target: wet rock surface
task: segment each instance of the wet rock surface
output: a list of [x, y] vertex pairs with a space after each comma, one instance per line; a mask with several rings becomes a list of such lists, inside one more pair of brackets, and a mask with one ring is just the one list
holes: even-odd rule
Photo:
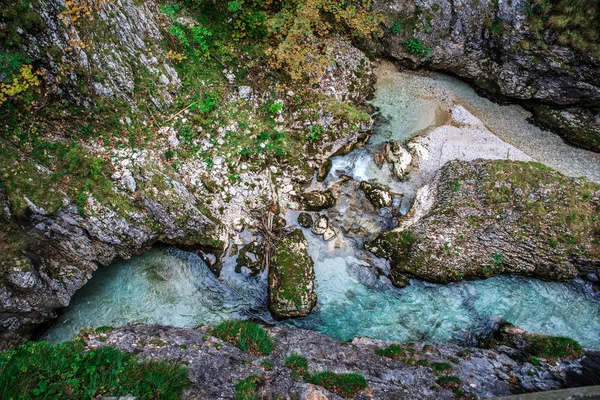
[[313, 219], [311, 215], [308, 213], [300, 213], [297, 220], [299, 225], [304, 228], [308, 228], [312, 227], [313, 223]]
[[386, 189], [378, 185], [374, 185], [366, 181], [362, 181], [359, 187], [365, 194], [369, 201], [377, 208], [390, 207], [392, 204], [393, 198], [390, 192]]
[[411, 277], [442, 283], [467, 279], [480, 279], [504, 273], [537, 277], [550, 280], [565, 281], [582, 274], [597, 273], [600, 262], [600, 248], [598, 244], [598, 221], [596, 217], [599, 209], [600, 186], [582, 180], [570, 179], [540, 164], [509, 161], [492, 161], [476, 160], [472, 162], [453, 161], [446, 164], [439, 173], [435, 187], [422, 189], [420, 202], [412, 212], [413, 218], [403, 221], [399, 229], [383, 233], [375, 240], [366, 244], [366, 248], [380, 257], [388, 259], [392, 265], [391, 277], [396, 286], [405, 286]]
[[276, 245], [272, 257], [268, 275], [269, 309], [275, 318], [281, 319], [308, 315], [316, 303], [317, 298], [314, 289], [315, 282], [314, 263], [308, 253], [308, 244], [301, 229], [295, 229], [282, 238]]
[[310, 211], [319, 211], [333, 207], [335, 204], [336, 200], [331, 191], [329, 189], [324, 191], [313, 191], [302, 194], [302, 204], [305, 210]]
[[349, 342], [340, 342], [315, 332], [296, 329], [272, 328], [267, 331], [275, 344], [275, 351], [269, 356], [256, 356], [245, 353], [237, 348], [210, 335], [210, 327], [191, 329], [146, 325], [133, 325], [87, 337], [88, 347], [114, 345], [124, 351], [137, 353], [144, 359], [155, 359], [177, 361], [187, 364], [192, 385], [185, 393], [185, 398], [233, 399], [237, 382], [252, 375], [264, 376], [264, 383], [259, 388], [263, 398], [338, 399], [341, 398], [323, 388], [306, 383], [294, 377], [292, 371], [285, 366], [285, 360], [294, 353], [307, 358], [309, 374], [327, 370], [343, 373], [358, 373], [365, 377], [369, 388], [354, 398], [359, 399], [453, 399], [456, 394], [437, 384], [442, 376], [456, 376], [459, 380], [458, 388], [462, 393], [475, 398], [487, 398], [535, 390], [550, 390], [564, 387], [566, 373], [578, 373], [586, 359], [549, 363], [543, 360], [536, 366], [515, 356], [520, 354], [519, 350], [505, 345], [493, 349], [467, 348], [447, 343], [428, 344], [420, 343], [400, 347], [401, 355], [395, 359], [377, 355], [377, 351], [387, 348], [391, 343], [364, 338], [357, 338]]

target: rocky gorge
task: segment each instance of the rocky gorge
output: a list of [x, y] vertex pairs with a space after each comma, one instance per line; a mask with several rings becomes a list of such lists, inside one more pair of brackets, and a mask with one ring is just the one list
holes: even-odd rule
[[[3, 7], [2, 32], [21, 22], [16, 37], [3, 36], [2, 51], [21, 51], [40, 72], [46, 93], [34, 110], [47, 112], [38, 122], [33, 112], [26, 132], [5, 119], [2, 137], [0, 324], [0, 347], [8, 349], [43, 332], [72, 302], [109, 265], [163, 245], [189, 251], [210, 274], [191, 282], [190, 294], [203, 290], [221, 294], [198, 315], [174, 327], [152, 325], [153, 320], [126, 320], [149, 323], [83, 332], [79, 336], [90, 350], [110, 345], [146, 358], [186, 364], [190, 381], [185, 398], [413, 398], [490, 397], [598, 383], [595, 327], [600, 323], [596, 283], [600, 265], [600, 172], [598, 106], [598, 62], [593, 53], [563, 46], [549, 32], [541, 46], [523, 2], [470, 4], [374, 1], [373, 11], [381, 14], [381, 37], [351, 41], [339, 36], [328, 37], [324, 44], [332, 61], [310, 76], [310, 88], [282, 82], [262, 64], [252, 64], [251, 51], [242, 56], [247, 69], [236, 58], [222, 58], [233, 49], [204, 58], [175, 41], [186, 28], [201, 47], [206, 23], [192, 11], [161, 2], [105, 1], [68, 4], [52, 0], [27, 5], [21, 21]], [[379, 334], [342, 342], [295, 326], [329, 332], [329, 307], [342, 292], [349, 302], [362, 302], [364, 289], [390, 293], [417, 280], [443, 284], [484, 279], [506, 274], [563, 282], [580, 279], [567, 287], [590, 312], [587, 330], [578, 326], [586, 348], [558, 357], [533, 350], [536, 339], [556, 327], [530, 333], [489, 320], [479, 333], [429, 345], [427, 335], [402, 342], [392, 326], [377, 325], [377, 307], [363, 323]], [[525, 121], [523, 108], [510, 108], [500, 125], [456, 90], [441, 86], [443, 75], [398, 74], [396, 66], [372, 56], [385, 57], [404, 67], [450, 72], [471, 82], [495, 100], [516, 102], [531, 112], [537, 122], [586, 150], [573, 148]], [[215, 323], [230, 317], [263, 321], [277, 348], [272, 355], [248, 354], [214, 335], [201, 313], [215, 314]], [[316, 378], [319, 371], [362, 375], [365, 384], [350, 395]], [[535, 149], [520, 143], [522, 130], [549, 139]], [[169, 268], [146, 270], [156, 282], [169, 282]], [[309, 364], [298, 371], [285, 363], [296, 353]], [[233, 313], [219, 308], [226, 302], [249, 303]], [[241, 381], [249, 384], [253, 397], [236, 397]], [[56, 97], [72, 103], [74, 109], [55, 111]], [[357, 286], [330, 287], [329, 279], [343, 282], [356, 279]], [[412, 85], [421, 88], [416, 96], [397, 99]], [[78, 109], [96, 110], [99, 115], [83, 116]], [[114, 119], [105, 127], [102, 112]], [[206, 63], [199, 72], [194, 63]]]

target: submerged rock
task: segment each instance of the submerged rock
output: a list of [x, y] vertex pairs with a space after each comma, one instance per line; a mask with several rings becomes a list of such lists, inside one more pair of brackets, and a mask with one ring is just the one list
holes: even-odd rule
[[308, 252], [308, 244], [301, 229], [295, 229], [278, 242], [274, 250], [269, 268], [268, 281], [268, 307], [275, 319], [281, 319], [308, 315], [316, 303], [317, 297], [314, 291], [315, 281], [314, 263]]
[[302, 203], [305, 210], [312, 211], [320, 211], [334, 206], [336, 201], [335, 198], [330, 190], [324, 191], [313, 191], [302, 194]]
[[299, 225], [304, 228], [311, 228], [313, 224], [313, 220], [312, 216], [308, 213], [300, 213], [297, 220]]
[[400, 229], [383, 233], [365, 245], [366, 249], [391, 262], [391, 278], [396, 286], [405, 286], [411, 277], [443, 283], [465, 279], [480, 279], [502, 274], [512, 274], [537, 277], [550, 280], [565, 281], [579, 275], [600, 272], [600, 224], [597, 217], [600, 207], [600, 186], [583, 180], [571, 179], [538, 163], [476, 160], [472, 162], [456, 161], [447, 163], [440, 172], [435, 190], [431, 191], [432, 200], [427, 210], [413, 210], [414, 220], [404, 221]]
[[238, 274], [242, 272], [242, 267], [245, 267], [249, 269], [251, 275], [256, 275], [262, 271], [264, 263], [264, 247], [262, 243], [254, 241], [242, 247], [239, 253], [235, 270]]
[[392, 205], [393, 199], [390, 191], [378, 185], [374, 185], [369, 183], [365, 181], [362, 181], [359, 187], [365, 194], [368, 200], [372, 203], [375, 208], [380, 208], [389, 207]]

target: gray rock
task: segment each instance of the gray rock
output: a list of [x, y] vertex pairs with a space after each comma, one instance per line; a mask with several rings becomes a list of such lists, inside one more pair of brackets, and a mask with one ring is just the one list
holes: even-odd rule
[[317, 235], [324, 235], [327, 230], [329, 226], [329, 221], [327, 217], [323, 215], [320, 215], [317, 219], [312, 226], [312, 232]]
[[311, 215], [308, 213], [300, 213], [297, 220], [299, 225], [304, 228], [308, 228], [312, 227], [313, 223], [313, 219]]
[[393, 198], [389, 190], [378, 185], [374, 185], [369, 183], [365, 181], [362, 181], [359, 187], [365, 194], [368, 200], [372, 203], [375, 208], [379, 208], [390, 207], [393, 201]]
[[[412, 355], [412, 360], [387, 358], [376, 354], [377, 350], [386, 348], [391, 343], [360, 337], [348, 342], [341, 342], [312, 331], [279, 327], [267, 329], [277, 350], [268, 356], [258, 356], [245, 353], [236, 347], [211, 336], [209, 326], [192, 329], [145, 325], [131, 325], [101, 334], [103, 343], [93, 334], [90, 338], [96, 347], [99, 343], [116, 346], [124, 351], [138, 353], [143, 360], [154, 359], [186, 363], [191, 384], [184, 394], [184, 398], [233, 399], [236, 382], [255, 374], [266, 378], [260, 388], [261, 395], [265, 398], [333, 399], [341, 398], [323, 388], [311, 385], [298, 378], [284, 364], [290, 354], [299, 354], [307, 359], [309, 374], [327, 370], [342, 373], [358, 373], [366, 379], [369, 389], [354, 398], [361, 399], [377, 399], [388, 400], [455, 399], [455, 394], [435, 383], [439, 377], [429, 365], [435, 362], [449, 363], [451, 370], [448, 374], [460, 378], [459, 389], [469, 398], [489, 398], [535, 390], [565, 387], [565, 375], [579, 370], [587, 358], [561, 363], [557, 367], [544, 362], [538, 367], [510, 358], [502, 350], [465, 347], [448, 343], [418, 343], [403, 347], [407, 353]], [[151, 343], [154, 338], [160, 338], [164, 346], [144, 345], [139, 343]], [[273, 367], [267, 370], [261, 366], [267, 361]], [[427, 360], [420, 364], [416, 360]]]
[[334, 206], [336, 201], [335, 198], [330, 190], [324, 191], [314, 191], [308, 192], [303, 194], [301, 199], [304, 209], [308, 211], [320, 211]]

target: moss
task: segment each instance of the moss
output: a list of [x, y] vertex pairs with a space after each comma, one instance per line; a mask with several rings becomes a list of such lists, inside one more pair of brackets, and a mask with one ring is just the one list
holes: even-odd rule
[[430, 365], [434, 373], [438, 375], [446, 373], [452, 370], [453, 369], [452, 365], [446, 362], [432, 362]]
[[302, 231], [298, 229], [287, 235], [277, 243], [271, 261], [269, 273], [270, 308], [276, 317], [283, 317], [308, 314], [316, 301], [313, 289], [314, 272], [312, 260], [306, 251], [306, 240]]
[[547, 359], [549, 361], [554, 362], [558, 360], [569, 360], [581, 358], [584, 354], [583, 348], [579, 343], [572, 339], [564, 337], [538, 336], [529, 335], [527, 339], [528, 339], [530, 343], [527, 352], [533, 357], [538, 357]]

